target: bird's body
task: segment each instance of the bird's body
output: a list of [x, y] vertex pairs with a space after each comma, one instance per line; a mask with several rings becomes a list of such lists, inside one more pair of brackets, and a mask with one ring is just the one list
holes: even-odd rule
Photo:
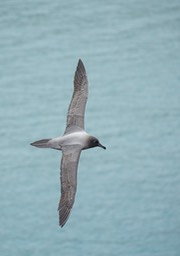
[[88, 142], [91, 137], [91, 136], [87, 134], [84, 130], [80, 131], [74, 132], [67, 134], [66, 134], [63, 136], [56, 137], [51, 139], [45, 139], [34, 142], [32, 145], [38, 147], [50, 148], [54, 149], [61, 150], [66, 146], [79, 145], [82, 149], [83, 150], [88, 148]]
[[[65, 135], [64, 136], [55, 138], [50, 141], [50, 145], [51, 144], [53, 148], [58, 149], [62, 149], [63, 146], [74, 145], [78, 145], [84, 149], [89, 145], [87, 145], [87, 141], [89, 137], [89, 135], [84, 131], [78, 131], [80, 132], [76, 132]], [[55, 145], [53, 144], [57, 145], [57, 148], [53, 146]]]
[[98, 139], [93, 136], [89, 135], [84, 129], [84, 117], [85, 109], [88, 93], [88, 83], [85, 69], [83, 64], [81, 60], [79, 60], [74, 79], [74, 90], [71, 102], [68, 111], [66, 128], [64, 134], [65, 135], [50, 139], [44, 139], [33, 142], [31, 145], [41, 148], [50, 148], [62, 151], [61, 168], [61, 196], [58, 209], [59, 211], [59, 223], [62, 228], [67, 220], [69, 216], [71, 210], [74, 203], [77, 185], [77, 170], [80, 154], [82, 150], [98, 146], [105, 149], [104, 145], [101, 145]]

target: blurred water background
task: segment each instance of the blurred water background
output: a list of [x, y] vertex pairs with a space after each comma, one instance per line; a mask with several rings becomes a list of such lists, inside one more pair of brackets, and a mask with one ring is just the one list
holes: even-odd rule
[[[180, 0], [169, 1], [145, 0], [85, 1], [7, 0], [0, 2], [0, 167], [0, 255], [7, 256], [71, 255], [76, 256], [86, 255], [137, 256], [180, 256], [180, 250], [180, 40]], [[64, 229], [58, 228], [59, 175], [60, 152], [51, 150], [41, 150], [29, 146], [30, 142], [43, 138], [53, 137], [63, 134], [65, 126], [67, 109], [72, 95], [74, 74], [79, 57], [85, 64], [89, 81], [89, 97], [86, 112], [86, 131], [98, 137], [107, 148], [106, 152], [99, 148], [82, 152], [78, 174], [78, 188], [75, 205], [69, 220]]]

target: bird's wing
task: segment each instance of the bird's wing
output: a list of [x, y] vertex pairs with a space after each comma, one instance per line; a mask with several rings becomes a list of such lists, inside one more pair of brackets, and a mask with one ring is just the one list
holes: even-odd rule
[[81, 129], [84, 129], [84, 116], [85, 110], [88, 94], [88, 82], [85, 68], [83, 63], [81, 59], [80, 59], [78, 63], [74, 78], [74, 90], [70, 105], [68, 110], [66, 127], [65, 134]]
[[74, 203], [76, 191], [77, 183], [77, 171], [79, 159], [82, 148], [80, 145], [73, 145], [71, 146], [66, 146], [62, 148], [62, 152], [63, 154], [61, 162], [61, 168], [60, 166], [61, 172], [61, 196], [58, 209], [59, 213], [59, 224], [62, 228], [66, 222], [67, 221]]

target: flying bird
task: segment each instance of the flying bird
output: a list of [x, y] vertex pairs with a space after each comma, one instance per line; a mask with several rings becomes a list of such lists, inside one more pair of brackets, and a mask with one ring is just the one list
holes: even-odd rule
[[85, 131], [84, 124], [84, 117], [86, 104], [88, 96], [88, 82], [85, 68], [83, 63], [80, 58], [77, 67], [74, 78], [74, 90], [67, 114], [66, 128], [63, 136], [53, 138], [49, 139], [44, 139], [33, 142], [31, 145], [36, 147], [43, 148], [50, 148], [62, 151], [62, 155], [61, 164], [60, 168], [61, 196], [58, 208], [59, 214], [59, 224], [62, 228], [64, 226], [68, 219], [75, 200], [76, 191], [77, 187], [77, 172], [78, 164], [81, 152], [83, 150], [95, 147], [100, 147], [106, 150], [106, 147], [102, 145], [96, 137], [90, 135]]

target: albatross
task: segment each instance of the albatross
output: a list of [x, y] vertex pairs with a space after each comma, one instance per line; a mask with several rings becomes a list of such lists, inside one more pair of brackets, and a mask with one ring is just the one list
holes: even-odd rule
[[106, 150], [106, 147], [101, 144], [97, 138], [89, 134], [85, 131], [84, 124], [84, 117], [86, 104], [88, 96], [88, 83], [86, 71], [83, 63], [81, 59], [79, 59], [78, 63], [74, 77], [74, 90], [67, 114], [66, 128], [63, 136], [61, 136], [49, 139], [42, 139], [31, 143], [31, 145], [40, 148], [50, 148], [62, 151], [62, 156], [60, 168], [61, 195], [58, 208], [59, 214], [59, 224], [62, 228], [64, 226], [68, 219], [75, 200], [76, 191], [77, 187], [77, 174], [78, 164], [81, 152], [83, 150], [96, 147], [100, 147]]

